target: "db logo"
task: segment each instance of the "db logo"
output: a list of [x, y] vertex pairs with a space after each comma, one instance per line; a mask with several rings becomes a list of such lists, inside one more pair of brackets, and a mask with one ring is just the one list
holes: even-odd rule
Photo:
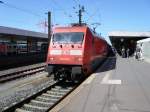
[[69, 51], [63, 51], [64, 56], [65, 55], [68, 55], [69, 53]]

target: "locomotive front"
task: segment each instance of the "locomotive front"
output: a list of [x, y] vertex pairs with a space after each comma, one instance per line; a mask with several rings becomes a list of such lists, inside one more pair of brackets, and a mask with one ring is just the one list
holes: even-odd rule
[[57, 80], [63, 79], [72, 80], [80, 79], [81, 77], [82, 70], [83, 60], [84, 42], [84, 32], [74, 30], [70, 29], [64, 29], [58, 28], [60, 29], [55, 29], [53, 35], [52, 35], [48, 51], [47, 62], [47, 66], [49, 74], [54, 74], [54, 78]]

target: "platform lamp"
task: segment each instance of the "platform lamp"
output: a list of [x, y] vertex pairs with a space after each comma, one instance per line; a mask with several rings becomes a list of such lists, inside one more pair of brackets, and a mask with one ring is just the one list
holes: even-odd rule
[[125, 40], [122, 38], [119, 40], [122, 42]]

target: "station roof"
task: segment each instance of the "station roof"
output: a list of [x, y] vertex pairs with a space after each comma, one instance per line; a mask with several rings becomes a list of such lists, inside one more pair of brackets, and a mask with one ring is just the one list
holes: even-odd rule
[[108, 35], [110, 37], [115, 37], [115, 38], [119, 37], [120, 38], [121, 37], [126, 38], [127, 36], [127, 38], [131, 37], [129, 38], [136, 37], [150, 37], [150, 32], [134, 32], [120, 31], [112, 31], [114, 32], [109, 32]]
[[138, 43], [149, 42], [150, 42], [150, 38], [145, 38], [147, 39], [143, 39], [136, 42]]
[[41, 38], [48, 38], [47, 35], [48, 34], [38, 32], [30, 31], [16, 28], [12, 28], [8, 27], [0, 26], [0, 36], [2, 34], [11, 35], [24, 36], [30, 37]]
[[149, 38], [150, 36], [150, 32], [136, 32], [120, 31], [112, 31], [114, 32], [109, 32], [108, 35], [111, 42], [114, 47], [118, 50], [117, 52], [121, 54], [120, 49], [121, 48], [124, 46], [126, 48], [130, 48], [132, 49], [132, 53], [134, 53], [134, 51], [136, 48], [137, 41], [139, 41], [143, 39]]

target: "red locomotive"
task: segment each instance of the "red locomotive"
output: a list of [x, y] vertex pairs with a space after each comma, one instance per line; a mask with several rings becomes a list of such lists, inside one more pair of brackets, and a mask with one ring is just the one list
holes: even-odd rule
[[93, 72], [95, 68], [97, 68], [100, 63], [105, 59], [108, 53], [108, 45], [106, 41], [102, 38], [101, 37], [96, 35], [89, 27], [85, 26], [70, 26], [68, 27], [58, 27], [54, 28], [50, 43], [48, 50], [47, 61], [47, 70], [49, 74], [54, 74], [54, 78], [57, 80], [62, 79], [73, 80], [77, 80], [82, 78], [88, 75]]

